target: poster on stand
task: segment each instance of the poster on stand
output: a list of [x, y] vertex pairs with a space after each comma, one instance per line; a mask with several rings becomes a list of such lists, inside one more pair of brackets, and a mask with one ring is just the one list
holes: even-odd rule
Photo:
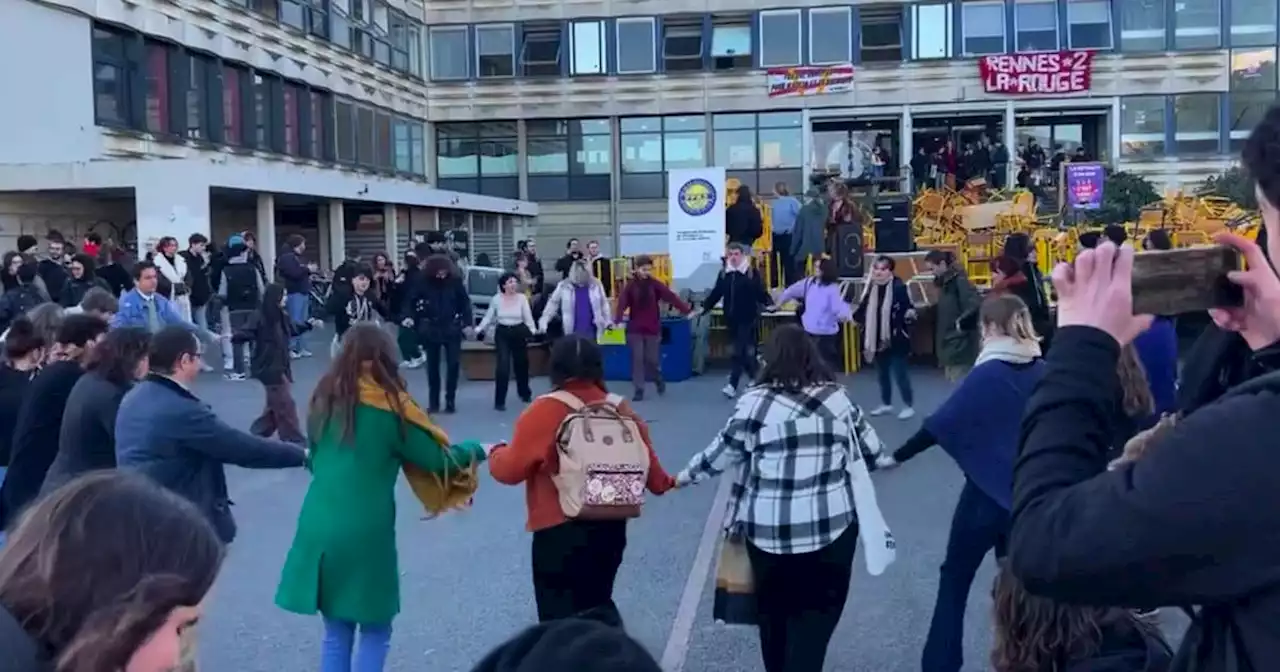
[[1106, 177], [1104, 164], [1096, 162], [1074, 162], [1063, 164], [1060, 182], [1065, 193], [1060, 194], [1060, 200], [1073, 210], [1095, 210], [1101, 208]]
[[719, 272], [725, 244], [725, 169], [717, 167], [668, 170], [668, 251], [671, 260], [672, 276], [679, 288], [697, 291], [710, 288]]

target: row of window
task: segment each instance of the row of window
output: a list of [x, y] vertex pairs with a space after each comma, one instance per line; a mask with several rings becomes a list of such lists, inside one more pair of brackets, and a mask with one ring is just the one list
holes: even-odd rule
[[[712, 115], [709, 127], [706, 115], [620, 118], [619, 122], [618, 161], [620, 198], [631, 199], [663, 198], [666, 193], [666, 170], [717, 165], [752, 188], [769, 188], [780, 180], [799, 187], [802, 170], [803, 117], [800, 111]], [[524, 161], [528, 180], [528, 198], [533, 201], [610, 200], [615, 148], [609, 119], [577, 119], [573, 120], [527, 120]], [[441, 188], [512, 198], [519, 197], [518, 175], [521, 168], [517, 126], [515, 122], [437, 123], [436, 135], [438, 183]]]
[[432, 80], [492, 79], [516, 77], [617, 75], [858, 63], [880, 63], [1066, 49], [1113, 49], [1138, 52], [1277, 44], [1277, 4], [1276, 0], [967, 0], [908, 5], [888, 4], [769, 10], [754, 13], [593, 19], [564, 22], [435, 26], [429, 32]]
[[325, 40], [380, 64], [415, 77], [422, 77], [422, 25], [402, 12], [393, 8], [384, 0], [230, 0], [236, 4], [266, 15], [284, 25]]
[[181, 139], [322, 161], [333, 161], [380, 172], [422, 176], [426, 175], [424, 122], [403, 118], [370, 106], [336, 98], [330, 92], [214, 56], [103, 25], [95, 25], [92, 39], [95, 120], [98, 124], [147, 132], [164, 138]]

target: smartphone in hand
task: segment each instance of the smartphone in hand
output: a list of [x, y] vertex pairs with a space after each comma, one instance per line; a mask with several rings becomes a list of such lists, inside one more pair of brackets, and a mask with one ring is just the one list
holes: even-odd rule
[[1228, 272], [1241, 269], [1241, 261], [1238, 253], [1232, 248], [1214, 245], [1167, 250], [1140, 251], [1135, 254], [1132, 284], [1135, 314], [1174, 315], [1181, 313], [1205, 311], [1210, 308], [1240, 306], [1243, 302], [1243, 289], [1226, 279]]

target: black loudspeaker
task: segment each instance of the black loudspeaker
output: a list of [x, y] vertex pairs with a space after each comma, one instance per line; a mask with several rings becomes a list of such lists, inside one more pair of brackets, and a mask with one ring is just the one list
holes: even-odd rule
[[860, 224], [843, 224], [836, 227], [833, 257], [837, 264], [838, 276], [843, 277], [862, 277], [864, 273], [864, 248], [862, 228]]
[[911, 198], [904, 194], [889, 194], [876, 199], [874, 209], [875, 252], [880, 253], [901, 253], [914, 251], [914, 243], [910, 218]]

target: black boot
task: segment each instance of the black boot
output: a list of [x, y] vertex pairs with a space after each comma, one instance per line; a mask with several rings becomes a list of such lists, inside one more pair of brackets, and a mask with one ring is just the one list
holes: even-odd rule
[[444, 412], [447, 414], [452, 414], [456, 413], [456, 405], [454, 400], [446, 400]]
[[665, 395], [666, 389], [666, 384], [664, 380], [660, 380], [655, 383], [656, 390], [658, 395], [661, 396]]
[[643, 401], [644, 397], [644, 388], [637, 388], [633, 394], [632, 401], [635, 402]]

